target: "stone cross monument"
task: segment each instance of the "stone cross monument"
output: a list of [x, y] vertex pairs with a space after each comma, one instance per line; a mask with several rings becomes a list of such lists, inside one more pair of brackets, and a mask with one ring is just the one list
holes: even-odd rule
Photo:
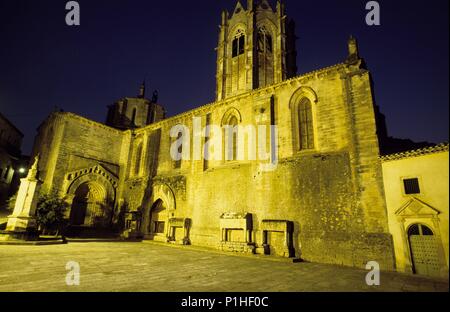
[[31, 168], [26, 178], [22, 178], [17, 196], [13, 213], [9, 216], [6, 228], [6, 232], [13, 238], [26, 239], [30, 239], [37, 236], [37, 227], [35, 215], [39, 194], [39, 189], [42, 182], [38, 180], [38, 169], [39, 155], [37, 155]]

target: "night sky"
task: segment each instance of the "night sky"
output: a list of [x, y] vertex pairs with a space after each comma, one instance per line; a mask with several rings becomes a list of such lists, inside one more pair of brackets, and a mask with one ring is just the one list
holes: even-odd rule
[[[159, 102], [165, 106], [170, 116], [212, 102], [215, 95], [216, 48], [221, 9], [233, 10], [237, 0], [158, 1], [148, 0], [80, 0], [81, 14], [81, 27], [70, 27], [65, 24], [65, 1], [46, 0], [36, 1], [14, 0], [0, 0], [0, 111], [20, 128], [25, 135], [23, 151], [29, 154], [38, 125], [56, 107], [102, 122], [106, 116], [106, 106], [125, 96], [136, 96], [141, 82], [146, 79], [148, 96], [155, 89], [159, 90]], [[359, 39], [360, 51], [373, 75], [377, 102], [386, 116], [390, 135], [403, 138], [439, 143], [448, 140], [449, 77], [448, 0], [411, 1], [401, 0], [379, 0], [381, 8], [381, 26], [367, 26], [365, 22], [365, 0], [286, 0], [288, 16], [296, 21], [299, 74], [343, 62], [347, 52], [346, 43], [350, 33]]]

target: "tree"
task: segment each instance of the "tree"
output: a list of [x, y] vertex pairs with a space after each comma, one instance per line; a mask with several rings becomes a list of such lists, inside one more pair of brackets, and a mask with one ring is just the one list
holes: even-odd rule
[[16, 193], [10, 197], [7, 201], [7, 210], [12, 211], [14, 210], [16, 201], [17, 199], [17, 193]]
[[67, 223], [65, 216], [66, 210], [68, 209], [68, 205], [64, 198], [60, 197], [57, 193], [51, 192], [53, 193], [43, 194], [41, 195], [38, 201], [36, 212], [36, 220], [40, 230], [42, 230], [42, 233], [52, 233], [56, 235], [63, 231]]

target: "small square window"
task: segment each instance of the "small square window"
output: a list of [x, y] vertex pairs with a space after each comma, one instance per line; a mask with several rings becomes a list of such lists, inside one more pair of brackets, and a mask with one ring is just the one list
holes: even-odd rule
[[410, 179], [405, 179], [403, 180], [404, 186], [404, 190], [406, 195], [416, 194], [420, 194], [420, 189], [419, 182], [418, 178], [412, 178]]

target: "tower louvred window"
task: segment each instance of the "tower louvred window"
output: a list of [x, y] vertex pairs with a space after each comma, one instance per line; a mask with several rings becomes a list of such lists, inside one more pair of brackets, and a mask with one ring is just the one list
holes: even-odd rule
[[235, 57], [243, 54], [245, 50], [245, 35], [243, 31], [242, 30], [238, 30], [236, 35], [232, 42], [232, 57]]
[[268, 53], [272, 53], [273, 49], [272, 38], [265, 28], [263, 27], [259, 30], [258, 35], [258, 44], [257, 49], [258, 47], [258, 52]]

